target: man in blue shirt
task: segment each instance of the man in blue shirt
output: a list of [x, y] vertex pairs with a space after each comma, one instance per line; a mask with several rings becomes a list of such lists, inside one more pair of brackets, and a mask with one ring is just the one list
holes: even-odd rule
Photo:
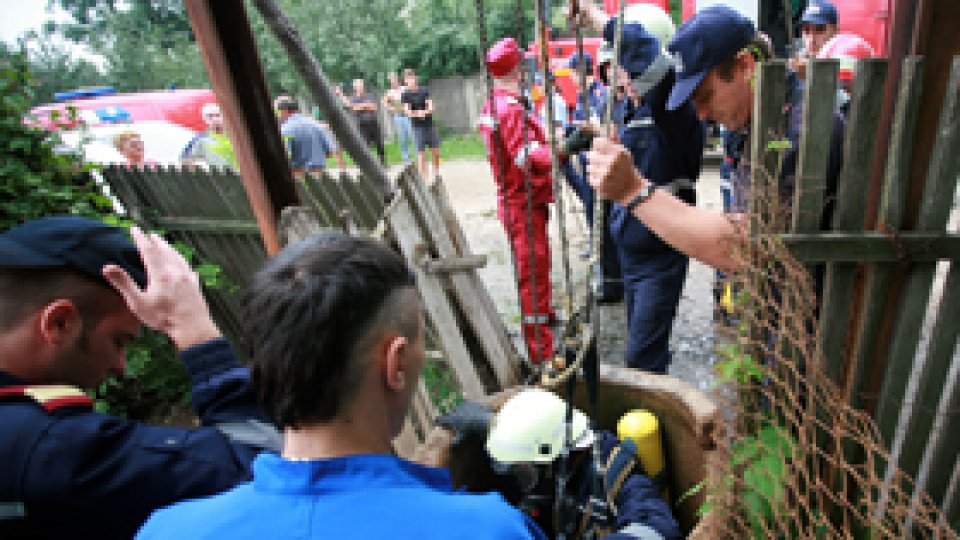
[[175, 505], [154, 514], [139, 533], [140, 539], [199, 538], [263, 539], [268, 538], [322, 538], [511, 539], [546, 538], [536, 526], [498, 494], [472, 494], [454, 491], [448, 471], [416, 464], [393, 456], [391, 442], [402, 428], [424, 364], [424, 319], [413, 275], [401, 256], [375, 240], [329, 233], [287, 247], [255, 275], [247, 295], [247, 334], [250, 338], [255, 386], [265, 407], [284, 430], [283, 455], [262, 454], [254, 462], [254, 480], [218, 496]]
[[[212, 321], [201, 294], [199, 280], [183, 257], [162, 239], [131, 229], [136, 247], [121, 229], [75, 215], [35, 219], [0, 235], [0, 426], [0, 464], [0, 538], [129, 539], [153, 510], [180, 500], [221, 492], [249, 478], [249, 463], [262, 447], [279, 449], [279, 435], [255, 401], [248, 370], [240, 364]], [[193, 402], [202, 427], [191, 429], [148, 425], [96, 412], [84, 389], [96, 388], [110, 375], [124, 372], [126, 346], [139, 331], [142, 323], [171, 337], [191, 378]]]
[[321, 125], [311, 118], [300, 113], [299, 105], [296, 100], [286, 96], [281, 96], [275, 100], [275, 106], [281, 125], [281, 132], [290, 160], [291, 167], [294, 173], [313, 172], [322, 171], [326, 166], [327, 158], [335, 153], [336, 148]]

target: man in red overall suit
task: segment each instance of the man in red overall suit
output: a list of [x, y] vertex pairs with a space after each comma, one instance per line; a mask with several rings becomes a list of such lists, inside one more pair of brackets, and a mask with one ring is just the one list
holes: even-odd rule
[[[549, 205], [553, 200], [551, 157], [542, 126], [536, 115], [525, 110], [520, 93], [520, 71], [521, 51], [513, 38], [505, 38], [492, 46], [486, 53], [485, 62], [495, 81], [492, 94], [483, 107], [478, 129], [484, 141], [497, 187], [498, 215], [510, 240], [516, 263], [523, 329], [530, 360], [536, 364], [549, 359], [553, 353], [553, 335], [549, 325], [555, 318], [551, 305], [550, 267], [551, 263], [547, 228]], [[527, 179], [529, 177], [532, 206], [527, 206]], [[528, 232], [528, 216], [532, 223], [532, 231]]]

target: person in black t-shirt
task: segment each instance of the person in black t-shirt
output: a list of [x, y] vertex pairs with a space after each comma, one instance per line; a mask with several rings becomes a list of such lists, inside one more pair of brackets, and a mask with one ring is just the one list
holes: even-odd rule
[[366, 91], [363, 79], [357, 79], [353, 80], [353, 88], [354, 92], [346, 101], [347, 107], [353, 111], [358, 129], [368, 144], [373, 144], [376, 149], [382, 164], [386, 165], [385, 149], [378, 119], [378, 99], [371, 93]]
[[432, 100], [427, 89], [418, 86], [416, 74], [413, 69], [404, 69], [404, 76], [406, 88], [401, 98], [406, 113], [411, 120], [413, 127], [415, 141], [418, 153], [418, 165], [422, 178], [429, 178], [424, 148], [430, 147], [432, 153], [434, 174], [439, 177], [439, 152], [440, 140], [432, 117], [434, 109]]

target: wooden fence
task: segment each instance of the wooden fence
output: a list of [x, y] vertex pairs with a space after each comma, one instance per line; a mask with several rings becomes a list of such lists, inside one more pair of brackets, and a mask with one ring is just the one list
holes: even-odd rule
[[[241, 178], [233, 171], [170, 168], [140, 169], [112, 166], [102, 170], [102, 176], [134, 222], [147, 230], [162, 230], [170, 241], [183, 243], [195, 250], [199, 261], [215, 264], [222, 270], [223, 286], [205, 289], [213, 316], [226, 336], [243, 351], [244, 340], [240, 318], [240, 292], [267, 257]], [[321, 176], [307, 175], [296, 180], [301, 197], [321, 228], [372, 232], [382, 215], [385, 207], [383, 199], [371, 183], [344, 174], [338, 177], [326, 174]]]
[[[825, 199], [825, 183], [837, 84], [837, 64], [831, 61], [814, 61], [808, 68], [793, 212], [782, 239], [797, 258], [810, 265], [824, 264], [824, 292], [819, 316], [826, 370], [851, 404], [873, 414], [887, 449], [902, 440], [897, 466], [916, 479], [923, 461], [932, 473], [922, 487], [940, 507], [952, 509], [950, 520], [956, 520], [960, 505], [956, 488], [947, 501], [948, 484], [957, 474], [960, 437], [960, 388], [945, 396], [945, 389], [954, 388], [949, 380], [952, 362], [960, 361], [956, 350], [960, 319], [960, 235], [946, 231], [960, 172], [960, 56], [953, 64], [926, 179], [918, 217], [913, 223], [905, 219], [908, 185], [919, 180], [909, 177], [918, 106], [924, 95], [920, 87], [923, 59], [914, 57], [904, 61], [889, 148], [875, 148], [887, 62], [884, 58], [860, 61], [854, 83], [843, 151], [844, 164], [838, 183], [831, 231], [820, 231], [820, 218]], [[767, 171], [775, 170], [777, 156], [770, 143], [783, 137], [785, 65], [779, 61], [762, 65], [758, 81], [752, 138], [754, 187], [771, 180]], [[864, 230], [874, 157], [877, 151], [887, 153], [876, 230]], [[949, 265], [942, 301], [931, 301], [931, 289], [938, 260]], [[926, 313], [936, 308], [927, 348], [922, 347], [921, 332]], [[905, 396], [911, 377], [919, 389], [915, 398]]]
[[[326, 229], [380, 237], [404, 255], [417, 277], [418, 288], [424, 303], [431, 356], [452, 373], [463, 396], [472, 399], [519, 384], [521, 359], [493, 302], [475, 270], [486, 264], [486, 256], [472, 255], [463, 230], [454, 214], [442, 182], [436, 181], [428, 190], [411, 165], [400, 175], [392, 203], [388, 207], [371, 182], [361, 177], [323, 175], [298, 177], [296, 181], [303, 206], [286, 208], [281, 218], [281, 235], [286, 243]], [[134, 222], [147, 229], [163, 231], [169, 240], [182, 242], [196, 250], [199, 260], [220, 266], [227, 286], [205, 290], [213, 314], [225, 335], [242, 351], [244, 347], [239, 293], [267, 257], [241, 180], [234, 172], [173, 169], [135, 169], [107, 167], [102, 176]], [[410, 456], [433, 428], [437, 410], [422, 380], [406, 425], [397, 443], [399, 453]]]

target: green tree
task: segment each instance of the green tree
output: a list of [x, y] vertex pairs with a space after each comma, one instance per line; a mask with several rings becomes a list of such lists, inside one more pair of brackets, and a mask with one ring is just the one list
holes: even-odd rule
[[56, 24], [51, 22], [44, 26], [48, 34], [56, 34], [84, 46], [104, 59], [104, 76], [101, 82], [113, 85], [120, 91], [151, 90], [170, 87], [200, 87], [209, 85], [207, 77], [183, 2], [174, 0], [129, 0], [122, 2], [111, 0], [58, 0], [57, 4], [71, 16], [72, 21]]
[[96, 216], [109, 208], [109, 201], [99, 193], [79, 155], [55, 152], [57, 141], [55, 136], [23, 122], [35, 98], [36, 83], [29, 73], [27, 56], [22, 52], [13, 52], [6, 45], [0, 44], [0, 231], [25, 221], [48, 214], [67, 213]]
[[20, 39], [20, 48], [28, 55], [31, 73], [36, 84], [33, 95], [37, 102], [53, 102], [55, 93], [79, 87], [100, 85], [103, 81], [103, 75], [95, 64], [84, 58], [79, 58], [63, 43], [48, 36], [43, 36], [31, 31]]

